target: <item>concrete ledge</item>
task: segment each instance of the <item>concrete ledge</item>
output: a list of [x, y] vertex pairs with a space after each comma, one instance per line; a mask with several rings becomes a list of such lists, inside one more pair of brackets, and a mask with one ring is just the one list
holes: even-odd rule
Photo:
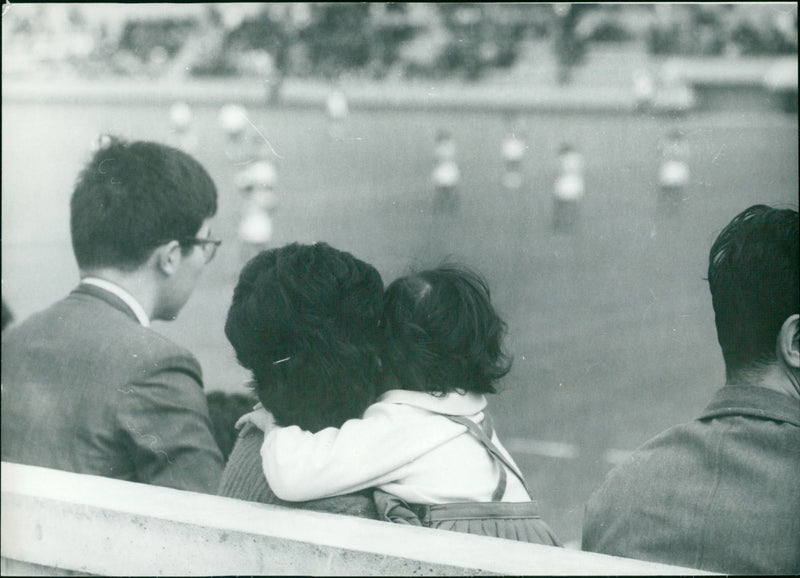
[[[629, 86], [606, 86], [596, 87], [576, 86], [560, 87], [548, 85], [514, 86], [487, 84], [472, 85], [433, 81], [428, 83], [406, 83], [402, 84], [358, 82], [344, 83], [341, 88], [347, 96], [351, 110], [401, 109], [406, 110], [483, 110], [503, 112], [516, 112], [528, 110], [579, 113], [627, 114], [635, 109], [634, 96]], [[81, 104], [91, 103], [128, 105], [132, 103], [144, 103], [169, 105], [177, 101], [184, 101], [190, 104], [221, 105], [233, 102], [250, 107], [266, 106], [266, 84], [250, 79], [196, 79], [181, 81], [148, 80], [144, 79], [86, 80], [68, 78], [48, 80], [29, 80], [4, 77], [2, 95], [4, 103], [21, 102]], [[281, 91], [281, 106], [323, 110], [332, 85], [319, 82], [287, 79]]]
[[726, 87], [745, 86], [765, 86], [769, 78], [775, 76], [789, 87], [797, 88], [797, 68], [798, 60], [796, 56], [782, 57], [773, 56], [730, 58], [692, 57], [681, 56], [655, 58], [665, 72], [671, 69], [685, 82], [693, 86], [722, 86]]
[[697, 574], [695, 570], [491, 538], [405, 526], [322, 513], [283, 508], [104, 478], [3, 462], [2, 467], [2, 573], [74, 575], [78, 573], [118, 575], [430, 575]]
[[[582, 86], [561, 88], [553, 86], [510, 87], [490, 85], [463, 85], [441, 82], [398, 84], [365, 83], [346, 84], [342, 86], [352, 110], [399, 109], [422, 110], [489, 110], [500, 111], [545, 110], [573, 112], [592, 112], [628, 113], [634, 108], [633, 96], [628, 87], [605, 87], [589, 90]], [[168, 105], [178, 101], [196, 104], [221, 105], [234, 102], [250, 107], [266, 106], [267, 87], [264, 83], [249, 79], [194, 79], [182, 81], [140, 80], [125, 78], [113, 80], [84, 80], [69, 78], [44, 81], [3, 78], [3, 102], [76, 103], [130, 104], [136, 102]], [[281, 106], [323, 110], [332, 85], [319, 82], [287, 79], [281, 91]]]
[[[347, 96], [351, 109], [482, 110], [505, 112], [538, 111], [542, 112], [628, 114], [636, 110], [635, 96], [629, 81], [604, 84], [575, 83], [565, 86], [537, 82], [536, 78], [520, 77], [511, 82], [498, 79], [475, 83], [468, 83], [446, 80], [413, 81], [396, 83], [365, 80], [344, 80], [341, 87]], [[38, 78], [4, 74], [2, 89], [3, 102], [130, 104], [144, 103], [169, 105], [179, 100], [190, 104], [221, 105], [233, 102], [252, 107], [266, 106], [267, 82], [249, 77], [222, 78], [178, 78], [174, 79], [125, 77], [88, 79], [69, 76]], [[650, 62], [672, 86], [658, 88], [650, 112], [661, 113], [686, 112], [694, 109], [693, 89], [728, 89], [797, 90], [797, 57], [724, 58], [692, 57], [651, 57], [642, 54], [643, 62]], [[282, 85], [282, 106], [324, 109], [326, 99], [332, 88], [331, 84], [320, 80], [287, 78]]]

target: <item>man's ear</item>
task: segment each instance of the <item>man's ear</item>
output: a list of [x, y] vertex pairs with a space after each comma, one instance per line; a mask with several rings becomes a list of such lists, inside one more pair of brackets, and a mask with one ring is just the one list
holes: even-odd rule
[[800, 314], [794, 314], [786, 319], [781, 328], [778, 338], [778, 354], [788, 366], [796, 369], [800, 369]]
[[155, 256], [156, 264], [160, 272], [167, 276], [172, 276], [178, 270], [182, 258], [181, 247], [177, 240], [173, 240], [159, 247], [155, 251]]

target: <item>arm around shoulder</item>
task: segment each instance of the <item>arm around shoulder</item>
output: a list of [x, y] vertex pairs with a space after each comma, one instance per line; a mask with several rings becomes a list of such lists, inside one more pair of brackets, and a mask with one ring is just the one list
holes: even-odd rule
[[272, 429], [265, 437], [261, 452], [264, 471], [270, 486], [277, 496], [288, 501], [304, 501], [350, 493], [396, 481], [403, 474], [399, 470], [424, 453], [462, 432], [464, 428], [447, 422], [444, 428], [440, 419], [432, 419], [427, 415], [401, 409], [378, 407], [383, 404], [375, 404], [368, 409], [363, 418], [348, 420], [340, 429], [327, 428], [316, 433], [305, 431], [296, 426]]

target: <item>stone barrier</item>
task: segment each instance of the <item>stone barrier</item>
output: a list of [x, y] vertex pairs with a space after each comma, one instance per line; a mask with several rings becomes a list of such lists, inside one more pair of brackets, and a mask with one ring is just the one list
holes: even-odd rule
[[694, 570], [570, 550], [309, 511], [291, 509], [93, 476], [2, 462], [2, 574], [33, 575], [350, 575], [549, 575], [698, 574]]

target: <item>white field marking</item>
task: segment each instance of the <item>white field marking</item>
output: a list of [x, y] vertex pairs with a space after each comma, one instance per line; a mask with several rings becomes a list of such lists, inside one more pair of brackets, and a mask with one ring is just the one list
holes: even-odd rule
[[543, 456], [548, 457], [567, 459], [574, 459], [580, 456], [579, 448], [576, 445], [567, 443], [526, 438], [508, 438], [503, 441], [503, 445], [512, 453]]
[[605, 452], [604, 457], [605, 461], [613, 465], [617, 465], [627, 460], [633, 453], [633, 451], [628, 450], [610, 449]]
[[[504, 446], [513, 454], [534, 455], [562, 459], [575, 459], [581, 456], [580, 448], [577, 445], [568, 443], [542, 440], [527, 438], [509, 438], [503, 441]], [[615, 465], [622, 463], [633, 453], [629, 450], [609, 449], [604, 454], [603, 458], [605, 462]]]

